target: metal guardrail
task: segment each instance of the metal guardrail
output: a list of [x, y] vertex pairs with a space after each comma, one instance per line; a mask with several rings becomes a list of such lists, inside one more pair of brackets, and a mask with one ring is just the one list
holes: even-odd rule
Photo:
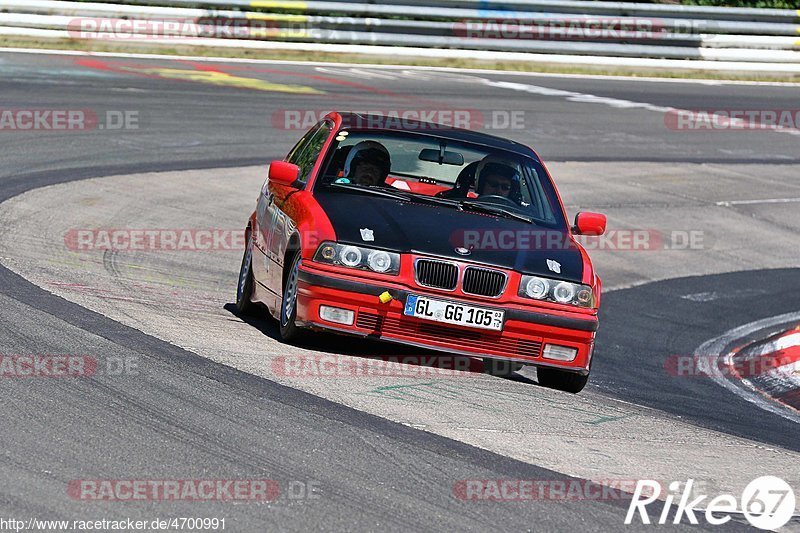
[[[455, 8], [508, 13], [535, 12], [621, 16], [655, 16], [684, 18], [689, 17], [697, 17], [712, 20], [747, 20], [757, 22], [780, 22], [793, 23], [800, 20], [800, 10], [784, 9], [741, 8], [688, 5], [572, 0], [434, 0], [380, 0], [380, 5], [394, 5], [445, 8]], [[131, 3], [152, 5], [194, 6], [212, 8], [223, 6], [244, 9], [260, 8], [279, 9], [295, 9], [301, 11], [313, 11], [315, 2], [305, 2], [301, 0], [130, 0]], [[331, 0], [323, 4], [342, 4], [351, 3], [346, 0]], [[371, 0], [363, 3], [367, 5], [377, 5], [376, 0]]]
[[346, 0], [309, 1], [299, 0], [127, 0], [143, 5], [186, 7], [196, 7], [249, 10], [254, 9], [276, 9], [315, 14], [345, 11], [352, 13], [373, 15], [388, 14], [401, 15], [411, 18], [438, 16], [448, 18], [452, 15], [461, 16], [524, 18], [536, 13], [551, 13], [595, 16], [599, 15], [619, 17], [625, 16], [676, 18], [690, 18], [719, 21], [777, 22], [791, 24], [800, 22], [800, 10], [720, 7], [576, 0], [505, 0], [501, 1], [481, 0], [382, 0], [378, 4], [373, 0], [359, 3]]
[[[800, 21], [800, 10], [784, 9], [731, 8], [708, 6], [641, 3], [574, 0], [504, 0], [500, 1], [480, 0], [437, 0], [437, 4], [441, 7], [483, 9], [516, 12], [553, 12], [569, 14], [582, 14], [616, 16], [652, 16], [682, 18], [702, 18], [714, 20], [745, 20], [755, 22], [777, 22], [792, 23]], [[381, 0], [381, 4], [430, 5], [430, 0]]]
[[[665, 32], [687, 34], [769, 35], [800, 37], [797, 25], [784, 23], [759, 23], [740, 21], [722, 21], [699, 19], [683, 19], [667, 18], [661, 19], [621, 16], [613, 18], [615, 23], [635, 25], [647, 22]], [[511, 18], [507, 13], [503, 16], [498, 16], [486, 11], [458, 10], [458, 12], [438, 10], [430, 13], [426, 10], [415, 10], [414, 16], [423, 20], [403, 20], [408, 31], [426, 27], [418, 22], [438, 22], [449, 21], [450, 26], [467, 21], [474, 21], [509, 25], [514, 23], [529, 24], [544, 24], [565, 21], [576, 24], [585, 23], [590, 24], [599, 21], [597, 16], [542, 13], [520, 13]], [[35, 14], [90, 15], [94, 13], [114, 12], [101, 6], [117, 6], [118, 14], [128, 16], [138, 13], [144, 13], [141, 6], [125, 6], [118, 4], [94, 4], [86, 3], [86, 7], [81, 7], [81, 2], [35, 1], [15, 1], [0, 2], [0, 9]], [[319, 4], [335, 7], [309, 9], [309, 12], [338, 13], [353, 17], [400, 21], [402, 19], [385, 19], [384, 17], [408, 16], [411, 6], [376, 6], [330, 2], [306, 2], [313, 7]], [[168, 16], [170, 12], [162, 8], [148, 15]], [[226, 16], [236, 17], [236, 13], [246, 12], [225, 11]], [[182, 0], [165, 0], [159, 3], [183, 3]], [[218, 7], [222, 7], [224, 0], [219, 0]], [[214, 9], [218, 16], [223, 15]], [[429, 24], [432, 29], [437, 27]]]
[[[642, 3], [591, 1], [579, 0], [505, 0], [498, 2], [479, 0], [439, 0], [441, 6], [479, 9], [536, 12], [534, 11], [615, 16], [653, 16], [683, 18], [700, 18], [716, 20], [747, 20], [757, 22], [783, 22], [792, 23], [800, 20], [800, 14], [797, 10], [785, 9], [733, 8], [724, 7]], [[425, 1], [415, 0], [409, 1], [401, 0], [404, 4], [425, 4]], [[397, 0], [387, 0], [381, 3], [393, 3]]]
[[[499, 2], [475, 0], [435, 0], [436, 6], [416, 4], [419, 0], [384, 0], [379, 4], [338, 1], [260, 0], [140, 0], [134, 4], [109, 0], [103, 3], [50, 0], [0, 0], [0, 26], [23, 34], [25, 29], [56, 32], [75, 38], [75, 20], [79, 17], [144, 20], [188, 20], [210, 25], [212, 36], [237, 39], [245, 48], [249, 42], [269, 40], [297, 42], [490, 51], [632, 58], [689, 59], [749, 62], [800, 63], [800, 26], [790, 22], [798, 19], [798, 12], [790, 10], [768, 10], [606, 2], [586, 2], [574, 0], [506, 0]], [[243, 36], [225, 33], [219, 21], [231, 21], [254, 29]], [[633, 32], [614, 31], [615, 25], [621, 28], [639, 28]], [[681, 18], [701, 15], [714, 18]], [[263, 31], [254, 31], [260, 21]], [[543, 10], [558, 9], [558, 14]]]
[[[394, 17], [419, 20], [533, 22], [544, 22], [557, 20], [596, 21], [599, 14], [549, 12], [493, 9], [483, 7], [470, 8], [422, 5], [409, 5], [406, 0], [397, 0], [404, 4], [385, 2], [378, 4], [337, 1], [299, 0], [138, 0], [137, 4], [149, 6], [190, 7], [201, 5], [214, 10], [225, 9], [252, 10], [259, 9], [306, 14], [331, 14], [378, 18]], [[679, 13], [691, 14], [693, 12], [679, 11], [671, 12], [663, 10], [659, 12], [645, 12], [637, 15], [605, 13], [606, 17], [613, 17], [621, 22], [635, 22], [643, 17], [648, 17], [670, 29], [706, 33], [800, 36], [798, 25], [788, 21], [798, 19], [797, 13], [790, 10], [770, 10], [779, 12], [788, 11], [794, 16], [785, 13], [784, 22], [770, 22], [739, 20], [730, 20], [726, 18], [686, 18]], [[26, 4], [33, 10], [32, 4], [79, 4], [83, 2], [26, 2], [18, 1], [0, 2], [0, 7], [4, 4]], [[112, 1], [106, 3], [119, 5], [125, 3]], [[649, 4], [630, 4], [634, 6], [644, 6]], [[474, 0], [475, 5], [485, 5]], [[671, 5], [674, 9], [684, 7]], [[583, 2], [590, 5], [596, 2]]]

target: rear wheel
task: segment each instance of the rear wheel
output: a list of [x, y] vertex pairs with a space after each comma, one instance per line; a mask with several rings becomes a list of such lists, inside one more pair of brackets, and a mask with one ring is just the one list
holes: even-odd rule
[[301, 254], [298, 250], [288, 263], [290, 265], [284, 276], [284, 287], [281, 304], [280, 315], [280, 334], [283, 340], [287, 342], [296, 340], [302, 335], [303, 330], [297, 327], [295, 323], [297, 312], [297, 298], [299, 274], [299, 269], [301, 262]]
[[249, 234], [240, 270], [237, 289], [236, 306], [239, 313], [243, 315], [251, 315], [255, 310], [256, 306], [251, 300], [253, 289], [252, 259], [253, 245], [252, 234]]
[[588, 381], [589, 375], [583, 375], [573, 372], [544, 367], [537, 367], [537, 378], [540, 385], [550, 388], [572, 393], [578, 393], [584, 388]]
[[484, 372], [485, 373], [498, 377], [510, 377], [515, 372], [521, 369], [523, 365], [513, 361], [488, 358], [483, 358]]

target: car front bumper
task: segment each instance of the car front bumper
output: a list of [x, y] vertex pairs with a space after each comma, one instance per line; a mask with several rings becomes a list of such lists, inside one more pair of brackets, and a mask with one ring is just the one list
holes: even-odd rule
[[[555, 313], [533, 308], [503, 307], [484, 301], [468, 301], [432, 291], [331, 273], [303, 263], [300, 270], [297, 303], [297, 325], [395, 342], [455, 354], [477, 357], [488, 357], [562, 369], [587, 374], [589, 370], [595, 335], [598, 325], [596, 315]], [[486, 308], [506, 310], [503, 331], [496, 331], [451, 325], [403, 315], [406, 300], [409, 293]], [[324, 320], [319, 314], [321, 305], [354, 311], [355, 317], [352, 326]], [[578, 349], [573, 361], [563, 361], [545, 358], [542, 351], [547, 343]], [[382, 304], [378, 296], [387, 291], [392, 297], [391, 301]]]

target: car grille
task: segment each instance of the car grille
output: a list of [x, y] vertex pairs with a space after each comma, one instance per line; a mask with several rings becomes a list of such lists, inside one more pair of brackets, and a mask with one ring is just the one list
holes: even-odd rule
[[419, 259], [416, 264], [416, 278], [418, 283], [423, 286], [440, 289], [449, 290], [455, 290], [458, 279], [458, 268], [455, 264], [446, 262], [424, 259]]
[[524, 339], [519, 339], [517, 349], [518, 355], [534, 357], [539, 357], [541, 353], [542, 347], [542, 342]]
[[465, 268], [464, 278], [462, 284], [462, 289], [464, 293], [492, 297], [496, 297], [500, 295], [505, 287], [506, 281], [506, 274], [502, 272], [494, 270], [472, 267]]
[[493, 353], [499, 352], [504, 355], [532, 359], [541, 357], [542, 343], [540, 338], [517, 338], [505, 336], [498, 332], [472, 330], [441, 324], [423, 321], [392, 317], [384, 317], [377, 314], [365, 311], [359, 311], [357, 326], [383, 334], [406, 337], [425, 342], [456, 342], [461, 344], [468, 343], [470, 351]]
[[382, 317], [376, 314], [364, 312], [359, 312], [356, 324], [357, 327], [374, 331], [379, 330], [382, 324]]

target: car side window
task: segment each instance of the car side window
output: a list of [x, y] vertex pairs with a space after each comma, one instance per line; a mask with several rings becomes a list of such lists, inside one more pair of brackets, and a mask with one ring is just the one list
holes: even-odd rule
[[322, 123], [319, 123], [309, 130], [303, 136], [290, 151], [285, 161], [292, 162], [297, 158], [298, 154], [304, 150], [307, 146], [310, 140], [314, 135], [322, 127]]
[[291, 152], [287, 158], [288, 162], [295, 164], [300, 168], [299, 177], [299, 181], [306, 182], [323, 147], [332, 129], [332, 125], [329, 121], [324, 121], [315, 128], [311, 130]]

